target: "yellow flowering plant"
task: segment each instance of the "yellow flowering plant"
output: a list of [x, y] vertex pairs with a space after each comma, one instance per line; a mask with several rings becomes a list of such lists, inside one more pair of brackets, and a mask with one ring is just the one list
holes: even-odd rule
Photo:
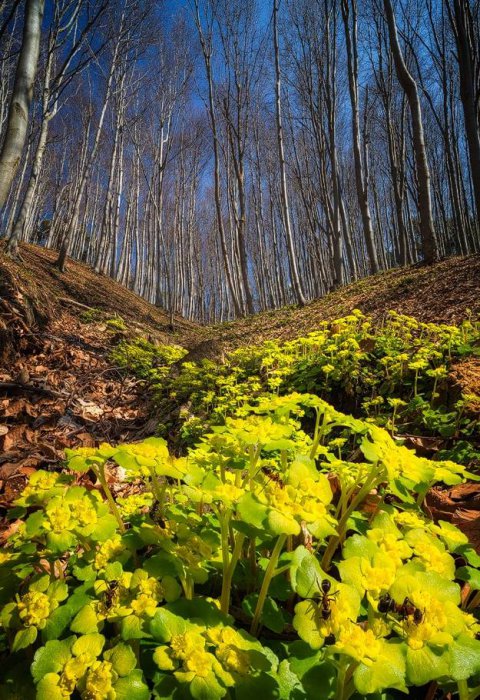
[[[392, 313], [380, 328], [358, 311], [296, 340], [227, 352], [225, 364], [186, 362], [169, 376], [167, 368], [182, 352], [164, 353], [159, 375], [149, 374], [148, 363], [162, 359], [142, 343], [124, 366], [144, 371], [172, 415], [172, 401], [184, 407], [176, 413], [178, 439], [149, 438], [141, 442], [68, 450], [64, 473], [40, 471], [33, 474], [9, 515], [15, 524], [0, 557], [0, 656], [5, 663], [0, 698], [18, 688], [25, 698], [100, 700], [167, 700], [246, 700], [256, 694], [267, 698], [345, 700], [376, 695], [391, 700], [417, 686], [424, 695], [432, 682], [465, 700], [480, 696], [480, 558], [464, 534], [447, 521], [432, 522], [423, 501], [432, 484], [451, 486], [478, 477], [443, 451], [434, 461], [416, 453], [400, 440], [403, 429], [440, 424], [441, 406], [451, 362], [473, 348], [480, 331], [475, 323], [459, 328], [424, 324]], [[468, 462], [477, 428], [464, 407], [443, 425], [469, 442]], [[120, 490], [112, 485], [116, 474], [124, 481]]]

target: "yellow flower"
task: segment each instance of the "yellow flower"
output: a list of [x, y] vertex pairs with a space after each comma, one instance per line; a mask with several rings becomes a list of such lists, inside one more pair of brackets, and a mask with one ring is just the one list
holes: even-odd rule
[[219, 499], [228, 503], [234, 503], [242, 497], [244, 490], [238, 487], [233, 484], [226, 483], [220, 485], [215, 489], [214, 496], [215, 499]]
[[38, 591], [30, 591], [21, 598], [17, 604], [19, 615], [25, 626], [34, 626], [41, 629], [45, 627], [46, 621], [52, 611], [58, 606], [58, 602], [49, 598], [46, 594]]
[[67, 697], [73, 692], [78, 681], [85, 673], [92, 660], [90, 656], [82, 653], [80, 656], [70, 658], [65, 665], [59, 681], [59, 686], [63, 692], [68, 693]]
[[455, 563], [453, 558], [434, 537], [430, 535], [423, 530], [411, 530], [406, 536], [407, 540], [413, 549], [416, 557], [421, 560], [427, 571], [433, 571], [452, 581], [455, 576]]
[[202, 677], [204, 678], [208, 676], [212, 668], [214, 657], [209, 653], [200, 649], [192, 652], [184, 661], [184, 667], [186, 671], [192, 673], [196, 676]]
[[8, 552], [0, 552], [0, 566], [4, 564], [12, 558], [12, 553]]
[[422, 619], [420, 623], [416, 623], [412, 620], [408, 621], [406, 626], [407, 642], [410, 648], [417, 650], [422, 648], [426, 643], [430, 643], [436, 646], [446, 646], [453, 642], [453, 636], [444, 630], [449, 624], [448, 611], [452, 604], [447, 602], [441, 602], [427, 595], [423, 595], [421, 602], [417, 601], [418, 605], [423, 605], [423, 608], [419, 608], [422, 612]]
[[356, 660], [368, 666], [372, 664], [377, 658], [381, 652], [381, 643], [376, 637], [371, 629], [364, 630], [357, 625], [351, 624], [342, 631], [334, 646], [337, 650], [350, 656]]
[[251, 662], [249, 651], [241, 647], [245, 642], [235, 629], [228, 627], [223, 628], [215, 628], [207, 630], [207, 639], [215, 645], [215, 653], [217, 658], [221, 663], [227, 672], [234, 672], [242, 675], [246, 675], [250, 672]]
[[115, 678], [112, 664], [107, 661], [94, 661], [86, 677], [85, 690], [82, 694], [82, 700], [115, 700], [116, 694], [113, 685]]
[[143, 510], [152, 506], [153, 500], [152, 494], [148, 493], [132, 494], [125, 498], [118, 498], [117, 503], [124, 517], [128, 518]]
[[171, 639], [170, 644], [173, 653], [177, 658], [184, 659], [197, 650], [203, 650], [205, 647], [205, 639], [199, 634], [195, 632], [187, 632], [184, 634], [176, 635]]
[[134, 613], [139, 616], [145, 615], [152, 618], [155, 614], [157, 607], [157, 600], [144, 594], [142, 594], [131, 602], [131, 607]]
[[248, 651], [240, 649], [235, 646], [227, 644], [223, 644], [216, 648], [216, 655], [219, 661], [220, 661], [227, 671], [237, 673], [240, 675], [248, 675], [250, 671], [250, 656]]
[[149, 596], [157, 601], [161, 601], [163, 599], [164, 593], [163, 587], [161, 585], [155, 578], [151, 577], [147, 577], [140, 580], [137, 587], [141, 594]]
[[105, 541], [99, 545], [95, 558], [94, 565], [97, 570], [104, 569], [109, 561], [113, 559], [124, 551], [124, 547], [120, 535], [116, 534], [113, 537]]
[[387, 591], [390, 587], [395, 579], [396, 573], [396, 564], [389, 555], [379, 554], [375, 557], [374, 566], [367, 560], [362, 558], [360, 561], [360, 568], [362, 575], [362, 582], [363, 588], [375, 598], [379, 597], [383, 591]]
[[376, 543], [380, 550], [391, 557], [392, 562], [398, 568], [403, 565], [403, 560], [409, 559], [412, 555], [412, 550], [408, 544], [402, 539], [397, 538], [395, 534], [393, 533], [386, 532], [380, 528], [373, 528], [367, 532], [367, 537]]
[[39, 492], [51, 490], [56, 484], [60, 476], [61, 475], [41, 470], [35, 472], [30, 476], [28, 484], [22, 493], [22, 500], [27, 498], [33, 495], [38, 497]]
[[97, 514], [90, 502], [88, 498], [83, 498], [70, 504], [71, 515], [77, 520], [79, 524], [83, 526], [94, 525], [98, 519]]
[[45, 527], [57, 533], [74, 528], [75, 523], [72, 519], [71, 511], [68, 505], [55, 501], [51, 507], [46, 509], [47, 521]]
[[413, 512], [409, 511], [397, 511], [393, 514], [393, 518], [397, 525], [412, 529], [415, 528], [424, 528], [425, 522], [420, 516]]

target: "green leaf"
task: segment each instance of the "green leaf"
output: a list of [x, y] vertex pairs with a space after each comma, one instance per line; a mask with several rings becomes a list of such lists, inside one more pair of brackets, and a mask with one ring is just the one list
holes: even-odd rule
[[33, 662], [31, 666], [31, 671], [34, 681], [38, 682], [48, 673], [55, 673], [60, 671], [71, 656], [71, 648], [76, 638], [73, 636], [61, 641], [55, 640], [48, 641], [45, 646], [39, 648], [35, 654]]
[[80, 581], [88, 581], [96, 578], [97, 574], [92, 565], [88, 564], [81, 560], [78, 564], [73, 567], [73, 573], [75, 577]]
[[12, 651], [15, 652], [28, 647], [36, 641], [38, 633], [36, 627], [31, 626], [20, 630], [16, 633], [12, 646]]
[[90, 604], [87, 604], [78, 612], [73, 621], [70, 628], [72, 631], [81, 634], [86, 634], [98, 632], [100, 624], [94, 609]]
[[298, 603], [295, 607], [295, 615], [293, 621], [293, 625], [301, 639], [309, 644], [312, 649], [318, 649], [322, 647], [324, 642], [324, 638], [318, 630], [317, 619], [319, 614], [316, 603], [307, 599]]
[[139, 466], [136, 456], [125, 450], [120, 450], [113, 456], [113, 460], [115, 461], [117, 465], [127, 470], [137, 470]]
[[111, 514], [107, 514], [99, 518], [95, 526], [89, 536], [93, 541], [102, 542], [111, 538], [116, 532], [118, 527], [118, 523], [115, 517]]
[[144, 632], [143, 627], [143, 621], [137, 616], [132, 614], [124, 618], [123, 618], [120, 624], [121, 634], [122, 639], [126, 641], [134, 639], [140, 639], [144, 638], [148, 635]]
[[[235, 685], [235, 700], [251, 700], [256, 697], [265, 699], [285, 697], [279, 695], [279, 682], [271, 675], [263, 672], [257, 675], [239, 678]], [[296, 694], [291, 697], [297, 699], [301, 699], [305, 696]]]
[[276, 535], [296, 535], [300, 534], [301, 529], [299, 524], [296, 519], [281, 512], [275, 509], [268, 510], [267, 521], [269, 531]]
[[190, 684], [190, 693], [195, 700], [220, 700], [225, 694], [225, 690], [218, 682], [212, 673], [205, 677], [195, 676]]
[[472, 567], [464, 566], [465, 567], [460, 567], [456, 570], [455, 575], [457, 579], [468, 582], [471, 588], [478, 591], [480, 590], [480, 571]]
[[105, 568], [105, 577], [107, 581], [117, 581], [121, 576], [123, 572], [123, 568], [121, 562], [117, 561], [108, 564]]
[[183, 573], [183, 565], [179, 559], [175, 556], [166, 552], [160, 552], [143, 562], [143, 568], [147, 571], [150, 576], [160, 579], [167, 575], [174, 577]]
[[[155, 676], [154, 697], [160, 700], [176, 700], [181, 698], [183, 700], [187, 698], [187, 693], [182, 691], [176, 678], [172, 674], [156, 673]], [[128, 700], [128, 698], [124, 699]]]
[[88, 471], [90, 467], [87, 461], [83, 456], [79, 455], [75, 455], [75, 452], [67, 449], [65, 451], [67, 459], [68, 467], [70, 470], [75, 471], [80, 473], [84, 473]]
[[92, 634], [87, 634], [80, 637], [75, 641], [72, 647], [72, 651], [75, 656], [85, 654], [92, 658], [92, 659], [98, 657], [101, 653], [105, 643], [105, 638], [103, 635], [96, 633], [90, 633]]
[[35, 537], [39, 535], [43, 528], [44, 513], [41, 509], [31, 514], [27, 519], [25, 525], [25, 533], [27, 537], [31, 538]]
[[48, 588], [48, 593], [49, 597], [54, 599], [60, 602], [64, 601], [68, 596], [68, 588], [67, 584], [63, 581], [57, 580], [50, 584]]
[[125, 677], [119, 679], [115, 684], [114, 688], [115, 690], [116, 700], [150, 700], [150, 692], [148, 686], [144, 683], [142, 671], [139, 669], [134, 670]]
[[42, 632], [42, 640], [46, 641], [60, 638], [69, 625], [75, 613], [67, 604], [56, 609], [50, 615]]
[[150, 623], [150, 631], [152, 635], [157, 641], [164, 642], [168, 642], [174, 636], [184, 633], [187, 628], [187, 622], [164, 607], [157, 610]]
[[290, 700], [291, 698], [308, 700], [308, 698], [304, 691], [296, 674], [292, 670], [290, 666], [289, 660], [285, 659], [279, 665], [276, 676], [279, 686], [279, 694], [275, 696], [282, 700]]
[[[162, 610], [168, 611], [180, 617], [176, 619], [184, 618], [194, 621], [197, 619], [201, 620], [202, 625], [209, 627], [220, 625], [231, 624], [232, 618], [222, 613], [214, 603], [208, 600], [199, 597], [189, 600], [182, 598], [164, 607]], [[178, 634], [178, 631], [173, 634]]]
[[471, 546], [467, 545], [462, 545], [455, 550], [458, 554], [462, 555], [468, 562], [471, 566], [476, 567], [480, 567], [480, 556]]
[[361, 535], [353, 535], [347, 539], [342, 550], [343, 558], [347, 559], [355, 556], [370, 559], [379, 551], [375, 543], [375, 542]]
[[295, 673], [300, 680], [308, 698], [328, 698], [332, 691], [337, 674], [337, 670], [331, 662], [323, 660], [323, 651], [312, 651], [312, 648], [306, 643], [302, 641], [295, 641], [288, 646], [288, 656], [291, 670]]
[[442, 649], [435, 650], [425, 645], [421, 649], [415, 650], [408, 647], [406, 665], [407, 675], [407, 680], [409, 684], [422, 686], [431, 681], [450, 676], [450, 654], [448, 650]]
[[136, 656], [132, 649], [129, 645], [120, 643], [104, 654], [105, 659], [111, 662], [116, 672], [121, 677], [127, 676], [136, 668]]
[[480, 641], [464, 634], [458, 637], [450, 647], [451, 660], [450, 673], [451, 678], [455, 680], [466, 680], [480, 673]]
[[243, 521], [250, 525], [251, 525], [260, 530], [264, 528], [267, 515], [267, 508], [258, 501], [252, 493], [246, 493], [240, 500], [237, 505], [237, 510]]
[[46, 537], [47, 545], [51, 552], [57, 554], [61, 554], [68, 551], [69, 549], [73, 548], [76, 543], [76, 538], [74, 534], [66, 530], [65, 530], [60, 533], [49, 532]]
[[303, 598], [309, 598], [320, 592], [320, 584], [325, 576], [316, 557], [303, 546], [298, 546], [294, 553], [290, 570], [291, 584], [294, 591]]
[[382, 646], [382, 651], [378, 658], [369, 665], [360, 663], [354, 673], [354, 682], [357, 689], [362, 695], [373, 693], [389, 688], [392, 688], [406, 692], [407, 690], [405, 682], [406, 667], [405, 656], [405, 646], [403, 642], [395, 640], [396, 641], [385, 642]]

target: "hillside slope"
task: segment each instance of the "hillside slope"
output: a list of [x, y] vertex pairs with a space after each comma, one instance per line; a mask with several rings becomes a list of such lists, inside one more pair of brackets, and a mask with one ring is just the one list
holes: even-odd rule
[[[380, 320], [390, 308], [412, 315], [425, 321], [458, 322], [470, 311], [480, 313], [480, 255], [448, 260], [433, 266], [395, 270], [354, 283], [300, 309], [292, 307], [264, 313], [218, 326], [202, 327], [181, 318], [175, 318], [172, 326], [166, 313], [105, 276], [98, 275], [85, 265], [70, 260], [65, 274], [60, 274], [52, 265], [56, 253], [34, 246], [21, 246], [22, 263], [14, 262], [0, 253], [0, 454], [0, 490], [20, 488], [29, 470], [58, 464], [66, 447], [89, 446], [104, 441], [136, 440], [155, 432], [159, 419], [151, 404], [151, 394], [145, 382], [112, 365], [111, 351], [122, 339], [134, 336], [148, 337], [153, 344], [177, 344], [191, 350], [188, 359], [214, 358], [226, 348], [259, 343], [266, 338], [287, 339], [314, 331], [321, 321], [340, 317], [356, 307]], [[3, 495], [8, 502], [11, 493]]]
[[321, 321], [338, 318], [357, 308], [379, 321], [391, 310], [413, 316], [424, 322], [458, 323], [466, 317], [470, 310], [474, 316], [480, 314], [480, 255], [464, 256], [441, 261], [431, 266], [418, 266], [396, 269], [363, 279], [346, 286], [308, 304], [304, 308], [290, 307], [266, 312], [250, 317], [208, 328], [209, 337], [222, 340], [228, 347], [237, 347], [250, 343], [256, 344], [267, 339], [291, 339], [314, 330]]
[[[58, 253], [34, 245], [22, 245], [21, 250], [22, 263], [15, 262], [0, 252], [0, 301], [6, 326], [9, 315], [23, 321], [31, 328], [36, 325], [42, 327], [52, 320], [58, 320], [64, 315], [68, 324], [69, 318], [76, 318], [87, 309], [82, 306], [102, 310], [108, 317], [121, 316], [131, 328], [150, 335], [163, 342], [181, 342], [188, 346], [195, 338], [197, 325], [179, 317], [175, 317], [172, 325], [168, 314], [159, 307], [154, 306], [110, 278], [96, 273], [86, 265], [70, 260], [63, 275], [53, 265]], [[0, 336], [0, 354], [2, 345]]]
[[139, 439], [155, 431], [156, 421], [152, 416], [150, 397], [143, 383], [114, 368], [110, 359], [111, 350], [122, 338], [137, 335], [149, 337], [153, 343], [196, 345], [199, 328], [182, 318], [173, 318], [173, 327], [167, 314], [107, 277], [95, 274], [88, 266], [69, 261], [65, 274], [60, 274], [52, 265], [56, 253], [30, 245], [21, 247], [22, 263], [15, 262], [0, 253], [0, 501], [7, 501], [23, 484], [31, 469], [49, 468], [62, 461], [65, 447], [90, 446], [104, 440], [117, 441]]

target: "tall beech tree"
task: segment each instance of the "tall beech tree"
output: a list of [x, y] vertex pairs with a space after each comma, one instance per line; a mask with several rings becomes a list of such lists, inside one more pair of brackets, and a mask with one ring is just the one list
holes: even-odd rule
[[421, 106], [417, 84], [407, 67], [400, 44], [397, 31], [396, 22], [391, 0], [384, 0], [384, 6], [390, 41], [391, 49], [395, 65], [398, 80], [406, 96], [409, 106], [411, 116], [413, 144], [417, 180], [418, 184], [417, 188], [418, 208], [420, 220], [420, 232], [424, 257], [426, 263], [433, 263], [438, 257], [438, 250], [432, 212], [430, 177], [430, 172], [425, 142]]
[[41, 28], [44, 10], [45, 0], [26, 0], [22, 42], [11, 96], [6, 128], [2, 147], [0, 151], [0, 208], [4, 206], [12, 183], [20, 163], [27, 133], [29, 115], [32, 98], [40, 48]]

